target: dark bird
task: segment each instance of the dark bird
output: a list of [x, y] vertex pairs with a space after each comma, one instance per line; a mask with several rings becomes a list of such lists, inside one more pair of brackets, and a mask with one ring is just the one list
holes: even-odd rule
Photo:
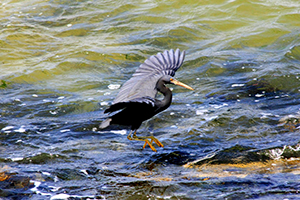
[[[99, 128], [102, 129], [107, 127], [111, 124], [127, 125], [131, 127], [131, 131], [127, 137], [130, 140], [145, 141], [143, 148], [148, 144], [153, 151], [156, 151], [152, 144], [153, 140], [158, 146], [163, 147], [163, 144], [153, 136], [141, 137], [136, 135], [136, 131], [140, 126], [142, 122], [152, 117], [158, 113], [166, 109], [170, 106], [172, 99], [172, 91], [164, 84], [173, 84], [181, 86], [191, 90], [194, 90], [191, 87], [174, 79], [173, 77], [182, 64], [185, 56], [185, 51], [180, 52], [178, 48], [175, 53], [173, 50], [165, 51], [149, 58], [142, 64], [140, 66], [133, 75], [121, 88], [117, 96], [110, 107], [105, 110], [104, 113], [110, 113], [118, 111], [118, 112], [109, 117], [104, 121], [101, 124]], [[165, 97], [161, 100], [155, 99], [158, 92], [162, 93]]]

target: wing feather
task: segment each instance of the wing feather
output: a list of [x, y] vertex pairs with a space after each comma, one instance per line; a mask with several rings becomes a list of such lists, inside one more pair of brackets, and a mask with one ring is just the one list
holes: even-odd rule
[[180, 52], [179, 48], [175, 52], [171, 49], [170, 51], [164, 51], [163, 53], [159, 53], [155, 56], [151, 56], [150, 58], [146, 59], [144, 63], [142, 63], [133, 75], [121, 88], [118, 94], [113, 103], [114, 104], [121, 102], [127, 102], [136, 99], [146, 97], [155, 98], [157, 93], [156, 86], [157, 81], [164, 75], [174, 76], [176, 71], [179, 69], [183, 62], [185, 55], [185, 51]]
[[143, 98], [138, 98], [130, 100], [131, 101], [124, 102], [120, 102], [112, 105], [107, 109], [103, 112], [105, 113], [109, 113], [124, 109], [125, 108], [131, 104], [134, 103], [142, 103], [140, 104], [144, 103], [149, 105], [153, 107], [155, 107], [155, 99], [150, 97], [141, 97]]

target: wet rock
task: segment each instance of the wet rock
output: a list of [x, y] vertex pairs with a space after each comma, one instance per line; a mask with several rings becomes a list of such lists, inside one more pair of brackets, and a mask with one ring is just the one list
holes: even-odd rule
[[299, 130], [300, 126], [300, 115], [289, 115], [282, 117], [279, 121], [279, 126], [282, 126], [287, 129], [291, 131], [294, 131]]
[[182, 165], [195, 159], [195, 157], [190, 155], [189, 153], [182, 151], [174, 151], [172, 152], [159, 154], [155, 154], [151, 157], [149, 159], [144, 165], [143, 163], [143, 167], [148, 169], [151, 170], [157, 166], [158, 165], [166, 165], [171, 164], [178, 165]]
[[261, 161], [265, 161], [269, 159], [266, 155], [260, 154], [259, 151], [247, 146], [236, 145], [232, 147], [218, 152], [211, 156], [201, 159], [192, 163], [195, 165], [212, 164], [230, 164], [245, 163]]
[[30, 195], [30, 193], [26, 191], [34, 186], [32, 182], [30, 182], [30, 178], [25, 176], [22, 176], [17, 174], [2, 172], [0, 174], [0, 189], [1, 187], [0, 193], [0, 197], [4, 197], [8, 199], [21, 199], [25, 197]]

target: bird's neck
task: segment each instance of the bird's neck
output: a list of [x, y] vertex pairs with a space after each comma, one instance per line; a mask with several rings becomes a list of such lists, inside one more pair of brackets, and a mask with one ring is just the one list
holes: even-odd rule
[[170, 105], [172, 101], [172, 93], [170, 89], [163, 84], [161, 85], [157, 88], [159, 92], [161, 92], [164, 96], [164, 97], [159, 103], [159, 111], [157, 112], [160, 112], [168, 108]]

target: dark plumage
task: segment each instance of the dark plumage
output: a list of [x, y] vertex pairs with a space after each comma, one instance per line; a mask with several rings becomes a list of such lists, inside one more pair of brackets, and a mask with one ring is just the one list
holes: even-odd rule
[[[157, 151], [152, 145], [153, 140], [158, 146], [164, 147], [154, 136], [142, 137], [136, 136], [136, 131], [140, 126], [142, 122], [150, 118], [160, 112], [166, 109], [170, 106], [172, 99], [172, 91], [164, 84], [176, 84], [192, 90], [192, 88], [172, 78], [183, 62], [185, 55], [185, 51], [181, 52], [178, 48], [175, 53], [173, 50], [165, 51], [149, 58], [142, 64], [140, 66], [133, 75], [121, 88], [117, 96], [110, 107], [103, 112], [106, 113], [111, 113], [116, 111], [120, 111], [110, 116], [100, 124], [100, 129], [105, 128], [111, 124], [118, 124], [131, 126], [131, 131], [127, 139], [145, 141], [144, 149], [147, 143], [153, 151]], [[161, 100], [155, 99], [157, 92], [161, 92], [165, 97]], [[134, 131], [133, 135], [131, 136], [132, 131]], [[151, 139], [150, 143], [148, 139]]]

